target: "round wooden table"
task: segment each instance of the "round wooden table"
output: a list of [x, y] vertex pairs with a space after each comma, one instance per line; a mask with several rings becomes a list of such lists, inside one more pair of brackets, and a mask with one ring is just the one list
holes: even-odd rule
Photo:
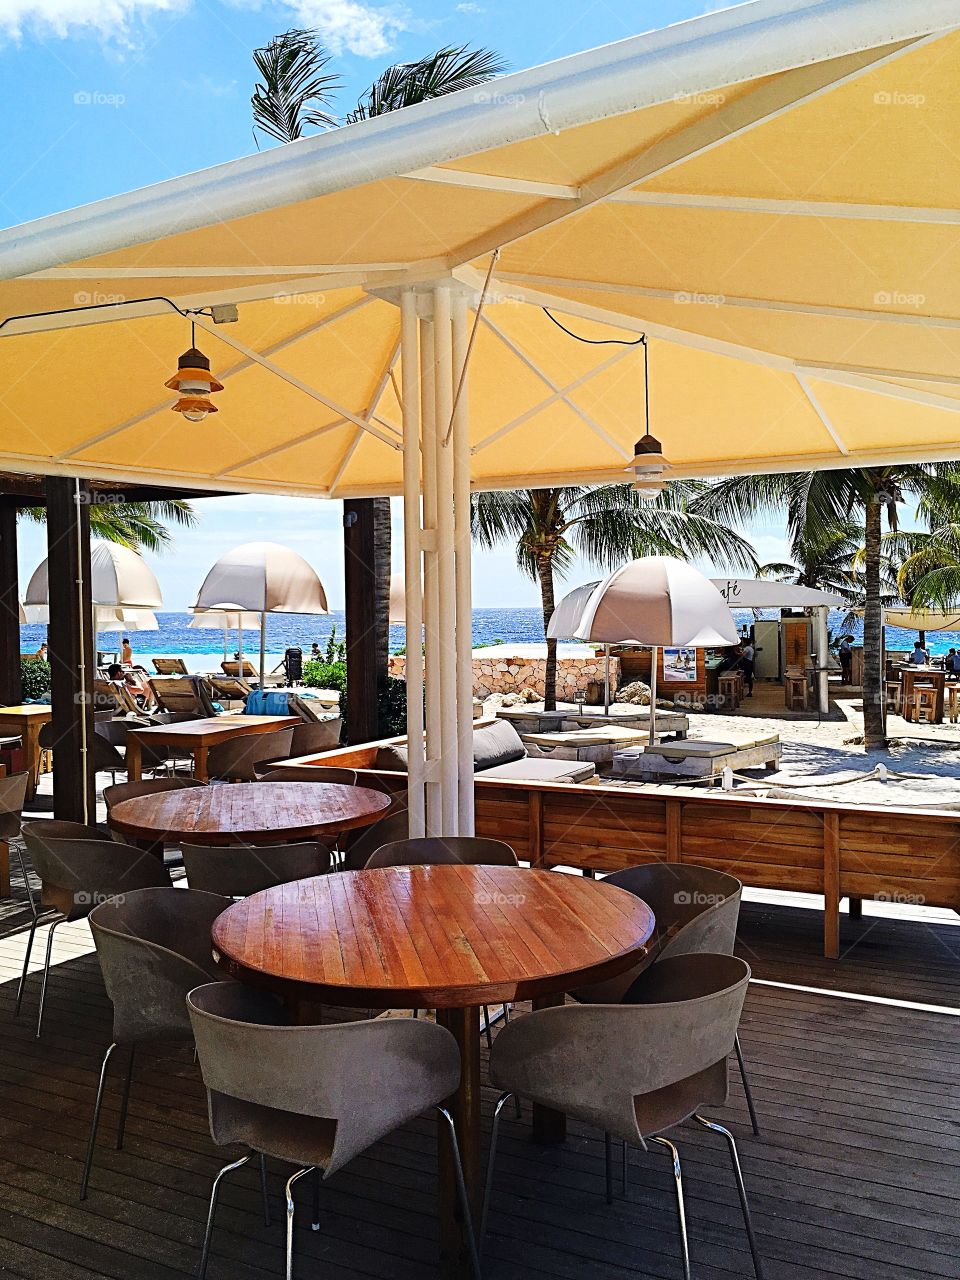
[[[613, 885], [561, 873], [507, 867], [446, 865], [397, 867], [317, 877], [271, 888], [230, 906], [215, 922], [212, 935], [215, 958], [228, 975], [281, 995], [289, 1004], [305, 1000], [336, 1005], [387, 1008], [431, 1008], [459, 1042], [462, 1064], [461, 1088], [450, 1104], [457, 1127], [468, 1190], [476, 1213], [480, 1213], [480, 1005], [530, 999], [538, 1006], [561, 1003], [565, 991], [616, 976], [637, 964], [656, 926], [653, 913], [642, 900]], [[440, 1142], [441, 1258], [447, 1276], [468, 1275], [463, 1238], [456, 1214], [453, 1173], [445, 1143]], [[563, 1137], [563, 1116], [540, 1107], [534, 1111], [536, 1135], [551, 1141]]]
[[131, 839], [154, 846], [183, 841], [196, 844], [225, 845], [247, 842], [258, 845], [275, 844], [328, 837], [375, 822], [391, 806], [390, 796], [372, 789], [333, 783], [291, 782], [261, 782], [215, 785], [164, 792], [127, 799], [112, 807], [108, 821], [112, 829]]

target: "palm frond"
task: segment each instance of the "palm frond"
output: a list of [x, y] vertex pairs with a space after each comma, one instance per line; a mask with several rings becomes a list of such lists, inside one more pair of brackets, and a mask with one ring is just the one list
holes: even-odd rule
[[254, 62], [261, 79], [256, 85], [251, 100], [255, 128], [283, 143], [302, 137], [305, 127], [332, 128], [339, 122], [329, 110], [335, 91], [341, 84], [339, 76], [324, 71], [331, 57], [312, 30], [293, 29], [275, 37], [266, 45], [253, 51]]
[[483, 48], [471, 49], [468, 45], [444, 47], [414, 62], [395, 64], [387, 68], [370, 87], [346, 118], [348, 124], [397, 110], [468, 88], [474, 88], [504, 72], [507, 66], [493, 51]]

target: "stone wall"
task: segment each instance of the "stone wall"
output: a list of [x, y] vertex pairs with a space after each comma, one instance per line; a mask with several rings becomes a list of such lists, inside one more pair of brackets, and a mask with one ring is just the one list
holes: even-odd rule
[[[484, 698], [494, 694], [511, 694], [532, 688], [541, 699], [544, 693], [545, 659], [511, 655], [505, 646], [503, 655], [491, 655], [489, 649], [473, 660], [473, 676], [474, 696]], [[562, 701], [573, 702], [586, 697], [590, 682], [598, 682], [601, 686], [604, 679], [604, 658], [587, 649], [582, 657], [559, 657], [557, 673], [557, 697]], [[390, 675], [403, 678], [406, 659], [401, 655], [392, 655], [389, 661]], [[611, 688], [616, 688], [620, 665], [615, 657], [610, 659]]]

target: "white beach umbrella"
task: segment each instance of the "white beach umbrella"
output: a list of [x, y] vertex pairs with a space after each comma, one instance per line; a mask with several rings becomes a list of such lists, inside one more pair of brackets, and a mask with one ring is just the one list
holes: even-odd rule
[[108, 606], [95, 606], [95, 625], [97, 632], [159, 631], [159, 623], [153, 611], [147, 609], [115, 608]]
[[[159, 626], [151, 611], [162, 605], [162, 596], [156, 576], [142, 558], [130, 548], [109, 541], [96, 541], [91, 544], [91, 594], [94, 618], [94, 631], [153, 630]], [[32, 622], [49, 623], [48, 560], [44, 559], [31, 576], [24, 599], [25, 617]]]
[[191, 629], [215, 629], [223, 631], [223, 658], [226, 663], [228, 656], [228, 632], [234, 629], [238, 631], [240, 650], [242, 655], [242, 630], [247, 629], [257, 629], [260, 625], [260, 615], [250, 611], [205, 610], [193, 609], [194, 617], [188, 625]]
[[259, 615], [260, 633], [260, 676], [262, 685], [265, 673], [266, 613], [321, 614], [329, 612], [324, 588], [315, 570], [301, 555], [289, 548], [271, 542], [252, 542], [235, 548], [220, 558], [209, 571], [198, 593], [194, 610], [252, 611]]
[[[563, 597], [556, 607], [547, 628], [546, 635], [548, 639], [566, 639], [575, 638], [585, 609], [590, 600], [595, 589], [600, 585], [599, 581], [594, 581], [575, 588]], [[604, 643], [604, 713], [608, 715], [611, 699], [609, 645]]]
[[389, 609], [389, 623], [405, 624], [406, 620], [405, 589], [405, 579], [403, 573], [393, 573], [390, 580]]
[[930, 609], [902, 609], [890, 608], [884, 610], [884, 621], [886, 625], [895, 626], [903, 629], [921, 632], [932, 631], [960, 631], [960, 610], [952, 611], [942, 611]]
[[655, 742], [656, 697], [658, 648], [662, 646], [728, 646], [738, 644], [739, 636], [731, 612], [717, 587], [700, 572], [683, 561], [670, 557], [645, 557], [631, 562], [617, 570], [595, 588], [588, 600], [574, 634], [576, 638], [604, 643], [631, 643], [652, 646], [650, 742]]

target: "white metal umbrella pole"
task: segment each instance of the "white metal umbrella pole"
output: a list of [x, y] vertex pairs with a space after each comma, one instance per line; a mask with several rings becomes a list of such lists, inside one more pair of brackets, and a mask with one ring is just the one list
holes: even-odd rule
[[437, 525], [438, 494], [437, 489], [435, 362], [435, 328], [432, 318], [422, 317], [420, 325], [420, 383], [423, 513], [423, 601], [425, 684], [425, 719], [426, 723], [425, 768], [426, 835], [442, 835], [440, 760], [441, 752], [440, 684], [440, 614]]
[[817, 621], [818, 687], [820, 712], [825, 715], [829, 713], [829, 653], [828, 606], [819, 606], [817, 610]]
[[437, 640], [439, 653], [441, 753], [441, 835], [459, 835], [459, 786], [457, 692], [457, 598], [453, 472], [453, 449], [443, 442], [453, 409], [454, 380], [450, 289], [442, 284], [434, 290], [435, 391], [436, 405], [435, 431], [437, 498], [437, 561], [439, 604], [439, 630]]
[[473, 706], [472, 626], [472, 550], [470, 484], [471, 460], [469, 429], [467, 363], [469, 359], [468, 306], [465, 294], [458, 290], [452, 297], [453, 352], [453, 373], [457, 389], [452, 427], [453, 474], [456, 562], [456, 686], [457, 694], [459, 835], [474, 835]]
[[420, 420], [420, 380], [417, 302], [415, 291], [407, 289], [401, 296], [401, 346], [404, 498], [406, 679], [408, 755], [408, 817], [410, 838], [422, 837], [426, 831], [424, 777], [425, 762], [423, 696], [423, 612]]
[[651, 652], [650, 712], [649, 745], [656, 745], [656, 710], [657, 686], [658, 646], [653, 646]]
[[608, 716], [610, 708], [610, 695], [611, 691], [610, 678], [610, 645], [605, 643], [604, 648], [605, 674], [604, 681], [604, 714]]
[[260, 647], [259, 670], [259, 686], [261, 691], [265, 690], [266, 684], [265, 650], [266, 646], [266, 612], [261, 610], [260, 619]]

